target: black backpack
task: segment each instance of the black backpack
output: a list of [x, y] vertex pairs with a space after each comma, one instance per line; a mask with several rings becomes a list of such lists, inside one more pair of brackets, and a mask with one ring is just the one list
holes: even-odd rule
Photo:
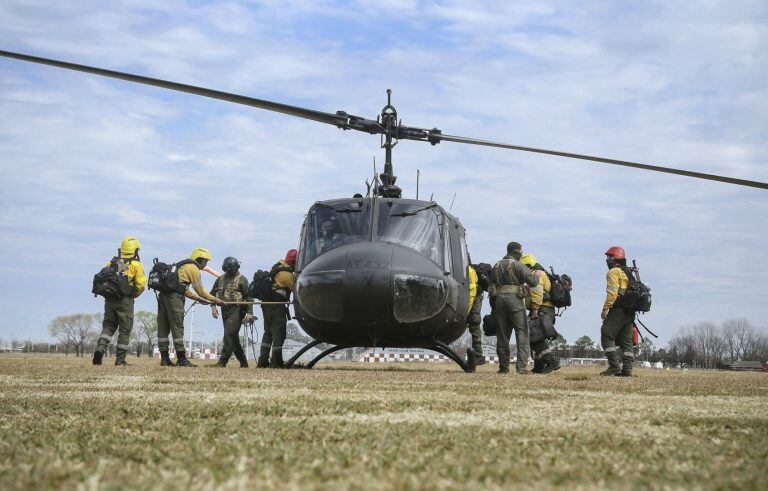
[[491, 264], [486, 263], [479, 263], [473, 266], [478, 277], [478, 286], [481, 291], [485, 292], [489, 290], [492, 268]]
[[272, 293], [272, 276], [269, 271], [258, 270], [253, 274], [253, 279], [249, 286], [248, 296], [263, 301], [269, 299]]
[[127, 296], [132, 295], [133, 289], [126, 274], [127, 266], [119, 257], [114, 257], [108, 265], [100, 270], [93, 278], [92, 292], [95, 296], [99, 295], [107, 299], [118, 299]]
[[483, 319], [483, 332], [485, 336], [496, 336], [498, 327], [498, 321], [495, 315], [492, 312], [491, 314], [485, 315]]
[[149, 273], [147, 287], [158, 292], [183, 294], [188, 286], [180, 282], [178, 274], [178, 268], [185, 264], [193, 263], [194, 261], [189, 258], [178, 263], [168, 264], [161, 262], [160, 263], [156, 257], [153, 261], [153, 266]]
[[624, 294], [617, 299], [616, 304], [625, 310], [637, 312], [646, 312], [650, 311], [652, 302], [651, 289], [634, 275], [630, 269], [625, 270], [629, 280], [629, 285]]
[[571, 297], [572, 283], [572, 279], [566, 274], [559, 275], [555, 274], [553, 268], [550, 266], [551, 273], [546, 273], [551, 283], [551, 289], [548, 295], [548, 300], [557, 308], [564, 308], [572, 305]]
[[258, 270], [254, 273], [252, 282], [250, 283], [248, 293], [251, 298], [255, 298], [262, 301], [281, 301], [285, 299], [272, 289], [275, 276], [281, 271], [291, 271], [291, 269], [278, 263], [273, 266], [269, 272], [262, 270]]

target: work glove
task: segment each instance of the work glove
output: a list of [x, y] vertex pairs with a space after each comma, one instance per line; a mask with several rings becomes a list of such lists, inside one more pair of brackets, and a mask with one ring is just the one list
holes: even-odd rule
[[214, 301], [215, 304], [221, 306], [227, 305], [226, 304], [226, 302], [221, 299], [217, 298], [215, 298]]
[[604, 320], [607, 318], [608, 313], [608, 309], [603, 309], [601, 313], [601, 319]]
[[538, 319], [539, 317], [539, 310], [537, 309], [532, 309], [529, 314], [529, 317], [532, 319]]
[[243, 321], [245, 324], [249, 324], [255, 321], [255, 319], [253, 315], [249, 313], [248, 312], [245, 316]]
[[218, 319], [219, 317], [219, 313], [215, 305], [211, 305], [212, 316], [214, 319]]

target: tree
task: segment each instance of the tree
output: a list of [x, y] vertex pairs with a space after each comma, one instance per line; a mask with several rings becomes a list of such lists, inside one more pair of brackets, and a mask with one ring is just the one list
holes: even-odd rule
[[560, 358], [570, 358], [569, 347], [568, 349], [567, 341], [562, 335], [558, 334], [558, 337], [554, 340], [551, 341], [550, 345], [553, 352]]
[[49, 333], [58, 340], [65, 345], [65, 352], [68, 356], [68, 352], [70, 345], [75, 348], [77, 356], [84, 356], [86, 343], [91, 344], [95, 338], [96, 332], [96, 327], [99, 323], [100, 314], [79, 314], [60, 316], [52, 320], [48, 327]]
[[594, 349], [594, 341], [590, 337], [585, 335], [579, 338], [575, 341], [574, 345], [576, 349], [576, 357], [586, 357], [587, 353], [587, 350], [591, 350]]
[[136, 324], [134, 330], [137, 334], [140, 342], [146, 342], [147, 346], [147, 357], [153, 357], [153, 351], [157, 341], [157, 333], [158, 327], [156, 314], [148, 311], [138, 311], [134, 317]]
[[640, 357], [644, 357], [646, 361], [651, 362], [651, 359], [656, 349], [652, 341], [648, 338], [644, 338], [642, 342], [637, 346], [638, 352], [639, 350]]
[[72, 321], [71, 316], [58, 316], [49, 323], [48, 331], [51, 336], [57, 339], [60, 343], [64, 345], [65, 354], [67, 357], [70, 345], [74, 344]]

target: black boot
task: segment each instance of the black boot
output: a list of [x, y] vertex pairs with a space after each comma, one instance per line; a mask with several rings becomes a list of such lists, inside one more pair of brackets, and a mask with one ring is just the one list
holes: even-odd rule
[[175, 366], [175, 365], [170, 358], [169, 353], [168, 351], [161, 351], [160, 353], [161, 357], [160, 366]]
[[183, 352], [177, 352], [177, 356], [178, 360], [177, 365], [179, 367], [196, 367], [196, 365], [192, 364], [190, 360], [186, 357], [186, 353], [182, 351]]
[[467, 350], [466, 354], [467, 358], [467, 368], [466, 373], [475, 373], [477, 364], [476, 361], [476, 356], [474, 351], [471, 348]]
[[621, 368], [619, 364], [619, 358], [618, 351], [612, 351], [606, 352], [606, 357], [608, 361], [608, 368], [604, 371], [599, 374], [605, 376], [616, 376], [621, 375]]
[[484, 356], [483, 357], [481, 353], [479, 356], [476, 352], [476, 365], [479, 366], [483, 365], [488, 363]]
[[257, 361], [257, 368], [269, 368], [270, 365], [269, 362], [270, 347], [262, 345], [260, 351], [260, 355]]
[[270, 368], [276, 368], [280, 369], [285, 368], [282, 355], [282, 350], [275, 350], [272, 355], [272, 357], [269, 363]]
[[98, 350], [97, 350], [93, 352], [93, 357], [92, 361], [93, 365], [100, 365], [102, 364], [103, 352]]
[[548, 358], [544, 361], [544, 365], [541, 371], [542, 374], [546, 374], [560, 369], [561, 368], [559, 359], [554, 357], [550, 357], [552, 358]]
[[236, 358], [239, 362], [240, 364], [240, 368], [248, 368], [248, 363], [247, 358], [245, 354], [242, 350], [236, 350], [234, 354]]
[[620, 376], [625, 377], [632, 377], [632, 366], [634, 361], [634, 357], [623, 356], [623, 364]]
[[534, 361], [534, 365], [531, 371], [532, 373], [536, 373], [537, 374], [542, 373], [542, 369], [543, 369], [545, 365], [545, 361], [542, 359], [535, 359]]
[[130, 366], [126, 361], [124, 358], [117, 358], [115, 361], [115, 366], [121, 366], [125, 367]]

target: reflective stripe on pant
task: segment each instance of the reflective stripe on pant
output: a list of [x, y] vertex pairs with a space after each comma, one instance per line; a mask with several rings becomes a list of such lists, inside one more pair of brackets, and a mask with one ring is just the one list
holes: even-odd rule
[[245, 314], [243, 310], [240, 306], [224, 306], [222, 309], [222, 319], [224, 330], [223, 343], [223, 347], [219, 362], [223, 364], [227, 363], [233, 354], [240, 360], [244, 354], [239, 336], [240, 328]]
[[260, 354], [260, 358], [263, 359], [272, 353], [273, 358], [277, 353], [282, 358], [282, 352], [283, 346], [286, 336], [286, 327], [287, 321], [285, 305], [263, 305], [262, 309], [264, 321], [264, 335], [262, 339]]
[[177, 352], [186, 352], [183, 341], [184, 333], [184, 298], [181, 294], [173, 293], [160, 293], [158, 297], [158, 314], [157, 318], [158, 322], [158, 347], [161, 352], [167, 352], [169, 348], [169, 335], [172, 335], [174, 346]]
[[624, 352], [629, 352], [634, 353], [634, 348], [632, 338], [632, 328], [635, 318], [635, 313], [626, 311], [619, 307], [614, 307], [610, 309], [606, 318], [603, 322], [601, 330], [601, 344], [604, 351], [609, 352], [615, 351], [620, 349]]
[[128, 346], [130, 341], [130, 335], [133, 327], [134, 309], [134, 299], [131, 297], [125, 297], [118, 299], [105, 299], [104, 314], [102, 325], [102, 331], [97, 343], [97, 350], [105, 353], [115, 331], [119, 331], [117, 340], [118, 348], [118, 357], [124, 358]]
[[530, 354], [529, 333], [525, 309], [521, 307], [519, 299], [511, 298], [517, 294], [511, 293], [501, 293], [496, 297], [495, 306], [498, 321], [497, 342], [497, 351], [500, 369], [508, 369], [510, 358], [509, 344], [512, 332], [514, 329], [517, 348], [517, 354], [516, 371], [521, 372], [527, 371], [527, 364]]

